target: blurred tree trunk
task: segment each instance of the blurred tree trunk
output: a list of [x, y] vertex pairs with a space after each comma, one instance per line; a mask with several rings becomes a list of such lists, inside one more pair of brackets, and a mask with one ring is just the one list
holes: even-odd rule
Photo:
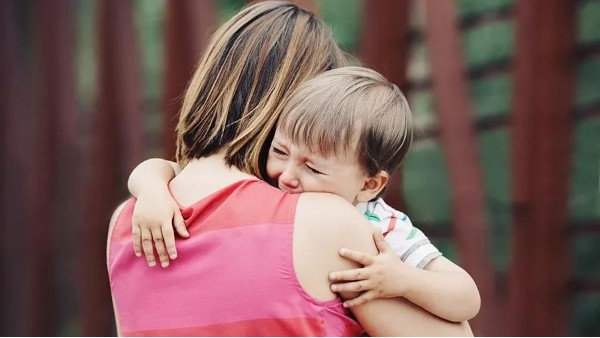
[[[362, 29], [360, 43], [359, 57], [364, 66], [371, 68], [377, 71], [399, 87], [405, 95], [408, 88], [407, 73], [409, 50], [409, 1], [381, 0], [365, 1], [363, 7]], [[402, 169], [398, 168], [388, 183], [385, 195], [386, 202], [396, 209], [402, 210], [405, 206], [402, 189]]]
[[488, 224], [482, 173], [477, 145], [478, 141], [474, 129], [474, 118], [470, 104], [461, 46], [454, 1], [430, 1], [425, 2], [426, 24], [426, 43], [428, 58], [431, 66], [433, 91], [440, 124], [440, 140], [448, 167], [452, 193], [451, 207], [452, 211], [453, 232], [457, 243], [461, 265], [471, 274], [478, 286], [482, 300], [482, 306], [479, 315], [472, 321], [474, 330], [477, 335], [497, 335], [496, 324], [498, 318], [494, 315], [495, 305], [495, 287], [494, 270], [490, 255], [490, 235], [487, 228]]
[[98, 43], [99, 59], [98, 70], [99, 88], [98, 109], [93, 120], [90, 156], [87, 162], [87, 181], [82, 195], [86, 197], [85, 205], [84, 226], [81, 230], [80, 293], [81, 327], [81, 335], [105, 336], [113, 334], [112, 328], [113, 318], [109, 284], [106, 266], [106, 242], [109, 220], [120, 199], [126, 196], [126, 178], [130, 171], [141, 159], [141, 103], [139, 91], [139, 57], [136, 48], [132, 8], [132, 1], [106, 0], [98, 3]]
[[163, 100], [163, 136], [164, 158], [174, 160], [176, 135], [175, 129], [177, 124], [179, 111], [181, 107], [185, 91], [210, 36], [217, 26], [217, 5], [214, 0], [196, 1], [192, 0], [167, 1], [166, 40], [165, 90]]
[[572, 129], [571, 111], [574, 94], [575, 2], [557, 0], [516, 1], [516, 47], [514, 101], [514, 111], [512, 121], [512, 179], [514, 239], [510, 277], [510, 335], [566, 335], [569, 267], [568, 243], [566, 239], [568, 219], [568, 181], [570, 176]]

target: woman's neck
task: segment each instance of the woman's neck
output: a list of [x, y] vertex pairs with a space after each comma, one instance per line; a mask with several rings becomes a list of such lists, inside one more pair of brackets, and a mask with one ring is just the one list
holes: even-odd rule
[[238, 181], [250, 179], [258, 179], [254, 176], [243, 172], [234, 166], [229, 166], [225, 161], [223, 154], [219, 153], [211, 156], [191, 160], [177, 176], [171, 181], [170, 186], [172, 193], [181, 205], [190, 205], [198, 200], [207, 196], [218, 190]]

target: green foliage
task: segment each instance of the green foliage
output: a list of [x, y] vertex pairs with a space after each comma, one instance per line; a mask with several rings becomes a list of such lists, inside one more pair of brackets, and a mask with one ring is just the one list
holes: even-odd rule
[[582, 44], [588, 44], [600, 41], [600, 1], [596, 0], [597, 1], [590, 1], [585, 3], [579, 7], [577, 24], [578, 30], [578, 42]]
[[413, 121], [417, 128], [421, 129], [425, 129], [433, 126], [437, 119], [437, 117], [435, 114], [433, 98], [431, 90], [421, 90], [417, 91], [410, 92], [408, 98], [411, 110], [413, 117]]
[[509, 140], [509, 133], [507, 129], [484, 132], [479, 135], [480, 145], [480, 155], [483, 172], [484, 184], [487, 205], [489, 228], [491, 238], [493, 258], [495, 268], [500, 271], [505, 271], [508, 267], [510, 259], [511, 213], [510, 181]]
[[573, 269], [573, 274], [575, 278], [589, 281], [592, 280], [600, 281], [600, 260], [597, 259], [600, 254], [600, 236], [596, 235], [580, 234], [570, 240], [570, 246], [571, 262]]
[[442, 239], [436, 238], [434, 239], [430, 239], [432, 243], [446, 258], [452, 261], [457, 264], [460, 264], [458, 258], [456, 245], [453, 240], [447, 239]]
[[482, 118], [499, 116], [508, 114], [510, 108], [512, 96], [512, 82], [510, 74], [505, 73], [503, 74], [495, 75], [476, 80], [470, 83], [470, 90], [471, 100], [476, 114], [476, 118]]
[[475, 27], [463, 33], [463, 45], [466, 67], [470, 69], [477, 69], [485, 66], [491, 64], [508, 60], [513, 55], [514, 35], [514, 23], [506, 20], [489, 23]]
[[583, 105], [600, 102], [600, 59], [591, 58], [583, 61], [578, 65], [577, 74], [576, 101], [577, 105]]
[[246, 1], [242, 0], [219, 0], [218, 4], [219, 16], [219, 22], [222, 24], [234, 15], [243, 7], [246, 5]]
[[439, 144], [436, 141], [430, 140], [417, 142], [403, 167], [404, 176], [403, 187], [407, 205], [407, 214], [418, 227], [418, 223], [449, 223], [450, 219], [450, 189], [448, 180], [446, 167]]
[[139, 53], [143, 71], [143, 92], [146, 99], [156, 102], [158, 101], [162, 90], [164, 74], [164, 43], [165, 1], [150, 1], [138, 0], [134, 2], [135, 22], [137, 29]]
[[86, 111], [93, 105], [96, 94], [97, 86], [97, 70], [96, 65], [97, 61], [96, 50], [96, 29], [94, 15], [94, 2], [91, 0], [81, 0], [78, 4], [76, 19], [76, 49], [75, 53], [76, 63], [76, 84], [77, 96], [80, 104]]
[[575, 295], [571, 305], [571, 321], [569, 336], [597, 336], [600, 331], [600, 322], [599, 318], [600, 310], [600, 295], [596, 294], [587, 294], [583, 295]]
[[458, 13], [459, 17], [467, 17], [486, 13], [501, 9], [507, 8], [512, 6], [515, 0], [458, 0]]
[[569, 204], [571, 219], [581, 220], [600, 219], [600, 119], [591, 119], [583, 120], [577, 123], [575, 131], [574, 146], [574, 156], [572, 162], [572, 166]]
[[358, 32], [359, 32], [361, 17], [362, 0], [328, 0], [319, 2], [321, 9], [322, 17], [326, 24], [332, 28], [333, 34], [336, 41], [344, 50], [350, 51], [356, 49], [359, 36]]

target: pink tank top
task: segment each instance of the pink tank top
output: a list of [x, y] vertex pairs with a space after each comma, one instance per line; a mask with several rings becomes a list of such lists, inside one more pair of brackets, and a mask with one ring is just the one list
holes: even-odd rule
[[135, 257], [131, 242], [131, 218], [135, 201], [129, 200], [120, 214], [109, 238], [108, 269], [116, 316], [121, 335], [130, 336], [150, 335], [165, 336], [347, 336], [363, 334], [362, 329], [341, 304], [340, 300], [319, 301], [307, 294], [299, 284], [294, 271], [292, 255], [292, 240], [298, 195], [288, 194], [257, 180], [246, 180], [232, 184], [189, 206], [181, 209], [191, 236], [188, 240], [177, 240], [178, 257], [168, 268], [148, 267], [144, 258]]

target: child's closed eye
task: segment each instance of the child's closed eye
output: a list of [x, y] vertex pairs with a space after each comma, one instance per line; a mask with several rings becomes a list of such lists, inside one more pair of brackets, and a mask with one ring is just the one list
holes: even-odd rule
[[272, 147], [272, 152], [276, 154], [276, 155], [283, 156], [287, 156], [287, 153], [286, 153], [282, 150], [275, 147]]
[[307, 168], [311, 173], [319, 175], [322, 175], [325, 174], [315, 169], [308, 165], [306, 165]]

